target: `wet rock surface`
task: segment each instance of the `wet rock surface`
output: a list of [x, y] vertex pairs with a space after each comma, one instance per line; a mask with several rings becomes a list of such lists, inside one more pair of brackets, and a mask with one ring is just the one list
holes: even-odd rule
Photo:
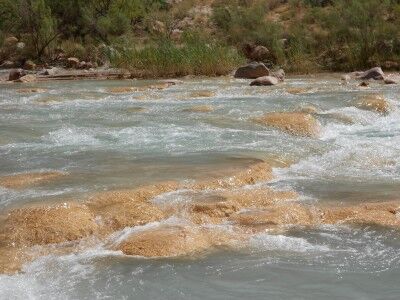
[[292, 112], [275, 112], [273, 113], [268, 113], [261, 117], [253, 119], [254, 121], [261, 124], [279, 129], [294, 135], [313, 137], [319, 136], [320, 128], [320, 124], [312, 115], [304, 113]]
[[376, 113], [386, 114], [388, 113], [390, 109], [390, 105], [386, 99], [381, 95], [368, 95], [364, 97], [363, 97], [357, 101], [356, 106], [357, 108], [378, 112]]
[[14, 175], [4, 176], [0, 176], [0, 185], [6, 188], [10, 188], [17, 189], [44, 183], [59, 179], [67, 175], [67, 173], [59, 172], [38, 172], [34, 173], [23, 173]]

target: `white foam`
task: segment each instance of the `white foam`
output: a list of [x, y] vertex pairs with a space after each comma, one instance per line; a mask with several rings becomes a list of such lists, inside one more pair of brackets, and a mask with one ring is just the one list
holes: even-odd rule
[[274, 250], [283, 251], [298, 252], [321, 251], [329, 251], [328, 247], [321, 245], [314, 245], [308, 242], [306, 239], [302, 238], [291, 237], [282, 235], [273, 235], [265, 233], [253, 235], [250, 240], [250, 245], [255, 248], [259, 250]]

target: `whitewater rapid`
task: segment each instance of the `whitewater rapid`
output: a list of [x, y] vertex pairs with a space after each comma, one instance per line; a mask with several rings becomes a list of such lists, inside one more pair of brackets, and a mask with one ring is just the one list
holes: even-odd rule
[[[275, 180], [258, 185], [300, 193], [300, 200], [309, 203], [361, 203], [365, 201], [399, 200], [400, 189], [400, 86], [375, 83], [364, 89], [355, 84], [343, 85], [336, 75], [314, 77], [294, 77], [275, 87], [249, 87], [247, 81], [229, 78], [211, 79], [187, 79], [164, 90], [142, 90], [119, 94], [109, 92], [111, 87], [144, 86], [154, 81], [95, 81], [41, 82], [32, 85], [47, 90], [40, 93], [19, 93], [19, 85], [0, 85], [0, 176], [32, 172], [56, 171], [71, 174], [56, 182], [17, 190], [0, 187], [0, 211], [28, 204], [65, 199], [80, 199], [90, 193], [108, 190], [130, 188], [165, 180], [191, 181], [212, 176], [229, 167], [245, 165], [251, 159], [272, 159], [277, 162], [273, 170]], [[398, 285], [400, 274], [400, 230], [369, 226], [323, 225], [315, 229], [294, 227], [283, 233], [267, 232], [257, 233], [252, 236], [248, 247], [235, 251], [220, 251], [198, 259], [143, 259], [124, 255], [119, 251], [112, 251], [102, 241], [73, 254], [43, 256], [24, 266], [23, 272], [13, 275], [0, 275], [0, 299], [238, 299], [294, 299], [397, 299], [400, 292]], [[322, 128], [319, 138], [298, 137], [250, 121], [266, 112], [300, 110], [311, 105]], [[391, 106], [390, 112], [384, 115], [357, 108], [354, 101], [368, 94], [382, 94]], [[180, 205], [191, 201], [184, 189], [158, 196], [152, 201], [158, 205]], [[125, 228], [110, 237], [108, 243], [122, 242], [130, 233], [143, 230], [141, 226]], [[182, 111], [196, 105], [210, 105], [214, 111], [206, 113], [186, 112]], [[188, 221], [173, 217], [161, 222], [181, 225]], [[199, 97], [199, 91], [207, 91], [211, 97]], [[223, 229], [229, 232], [231, 224], [223, 224]], [[157, 226], [159, 221], [143, 226]]]

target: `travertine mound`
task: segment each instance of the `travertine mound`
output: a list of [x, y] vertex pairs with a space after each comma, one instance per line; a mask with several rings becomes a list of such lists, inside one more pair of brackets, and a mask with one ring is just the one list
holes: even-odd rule
[[274, 127], [282, 130], [288, 133], [295, 135], [303, 136], [314, 137], [318, 136], [320, 129], [320, 124], [312, 115], [304, 113], [298, 112], [274, 112], [272, 113], [268, 113], [261, 117], [253, 119], [258, 123], [268, 126]]
[[36, 88], [26, 88], [22, 89], [18, 89], [17, 92], [20, 93], [43, 93], [47, 91], [46, 89]]
[[131, 255], [149, 257], [174, 257], [192, 255], [209, 249], [212, 245], [206, 234], [198, 229], [178, 226], [164, 226], [152, 230], [148, 230], [137, 233], [133, 235], [118, 246], [118, 249], [127, 255]]
[[306, 207], [296, 203], [289, 203], [285, 204], [281, 204], [277, 205], [261, 210], [256, 210], [243, 212], [232, 216], [230, 220], [240, 225], [248, 226], [265, 225], [269, 226], [284, 225], [313, 225], [317, 223], [313, 211]]
[[30, 246], [65, 242], [77, 240], [87, 236], [95, 234], [98, 230], [98, 226], [95, 220], [95, 215], [84, 205], [70, 202], [56, 205], [40, 207], [31, 207], [16, 209], [9, 212], [4, 221], [4, 226], [0, 229], [6, 243], [11, 246], [25, 247]]
[[356, 107], [360, 109], [374, 111], [379, 113], [384, 114], [388, 113], [390, 110], [390, 105], [385, 98], [381, 95], [369, 95], [367, 96], [362, 98], [357, 101], [356, 106]]
[[156, 196], [165, 193], [177, 190], [180, 186], [178, 182], [172, 181], [168, 181], [150, 185], [143, 186], [133, 189], [118, 190], [114, 191], [109, 191], [97, 193], [88, 198], [87, 205], [91, 208], [100, 207], [116, 203], [131, 202], [141, 202], [147, 201]]
[[349, 224], [370, 224], [391, 227], [400, 227], [400, 201], [390, 201], [392, 202], [370, 203], [355, 206], [341, 207], [331, 207], [322, 209], [322, 219], [323, 223], [330, 224], [346, 223]]
[[111, 201], [110, 203], [101, 205], [89, 206], [91, 210], [96, 216], [101, 217], [101, 222], [105, 230], [109, 232], [116, 231], [128, 227], [147, 224], [147, 223], [162, 220], [165, 216], [163, 212], [156, 206], [148, 202], [136, 201], [116, 202]]
[[229, 233], [222, 230], [183, 226], [172, 226], [164, 225], [156, 228], [150, 229], [133, 234], [126, 240], [116, 247], [127, 255], [131, 255], [156, 258], [161, 257], [176, 257], [197, 255], [201, 253], [216, 247], [234, 247], [238, 242], [247, 239], [239, 233]]
[[161, 82], [163, 83], [159, 83], [148, 85], [136, 87], [131, 87], [133, 86], [127, 87], [112, 87], [107, 89], [107, 92], [112, 93], [128, 93], [141, 91], [152, 90], [160, 90], [165, 89], [175, 84], [171, 82]]
[[290, 87], [292, 88], [287, 88], [286, 91], [288, 93], [296, 95], [297, 94], [303, 94], [309, 92], [311, 89], [311, 87]]
[[161, 209], [147, 200], [149, 200], [157, 195], [177, 190], [179, 186], [177, 182], [165, 182], [163, 183], [146, 186], [135, 189], [129, 190], [110, 191], [97, 194], [91, 197], [87, 203], [87, 205], [95, 215], [101, 217], [101, 222], [105, 225], [105, 229], [109, 231], [115, 231], [127, 227], [143, 225], [150, 222], [158, 221], [166, 217], [165, 216]]
[[67, 175], [66, 173], [53, 171], [51, 172], [43, 172], [27, 173], [23, 173], [15, 175], [4, 176], [0, 177], [0, 186], [7, 188], [22, 188], [30, 186], [44, 183], [50, 181], [55, 180]]
[[215, 92], [206, 90], [201, 90], [197, 91], [194, 91], [190, 93], [190, 97], [195, 98], [208, 98], [213, 97], [215, 96]]
[[211, 106], [207, 105], [200, 105], [196, 106], [193, 106], [182, 110], [185, 112], [193, 112], [202, 113], [211, 112], [215, 109]]
[[260, 189], [244, 189], [226, 192], [221, 194], [226, 200], [236, 204], [239, 208], [263, 208], [283, 202], [290, 200], [296, 200], [298, 196], [297, 193], [290, 191], [276, 191], [272, 189], [268, 188], [262, 188]]
[[267, 181], [273, 178], [271, 165], [265, 162], [261, 162], [255, 164], [251, 166], [247, 169], [243, 171], [239, 171], [231, 176], [225, 177], [219, 179], [203, 180], [187, 186], [187, 188], [197, 190], [203, 190], [240, 187], [246, 185], [254, 184], [260, 181]]
[[0, 274], [12, 274], [17, 272], [20, 271], [21, 267], [23, 264], [25, 260], [24, 253], [18, 249], [17, 249], [13, 247], [0, 247]]
[[222, 223], [224, 219], [228, 218], [230, 216], [239, 210], [239, 206], [236, 204], [228, 200], [222, 198], [211, 201], [195, 203], [191, 206], [190, 211], [191, 219], [194, 223], [199, 224], [215, 224]]

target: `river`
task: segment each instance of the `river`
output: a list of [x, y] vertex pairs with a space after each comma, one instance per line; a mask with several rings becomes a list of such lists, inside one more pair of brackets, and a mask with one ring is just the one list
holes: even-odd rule
[[[130, 86], [143, 87], [158, 81], [67, 81], [41, 82], [27, 85], [7, 84], [0, 85], [0, 176], [31, 172], [58, 171], [69, 175], [55, 181], [20, 189], [0, 187], [0, 210], [4, 212], [22, 206], [73, 199], [78, 201], [90, 193], [137, 187], [166, 180], [193, 181], [217, 176], [230, 168], [241, 168], [259, 160], [274, 161], [273, 169], [274, 179], [259, 183], [272, 189], [298, 192], [299, 201], [311, 205], [374, 202], [400, 199], [400, 86], [373, 83], [367, 88], [361, 88], [355, 83], [343, 84], [337, 75], [323, 75], [290, 77], [282, 84], [272, 87], [249, 87], [247, 81], [228, 78], [185, 79], [165, 89], [141, 88], [124, 93], [112, 92], [114, 88]], [[323, 224], [314, 227], [292, 226], [279, 233], [264, 231], [252, 234], [247, 245], [239, 249], [222, 249], [197, 257], [167, 258], [156, 259], [128, 256], [99, 244], [63, 255], [51, 254], [39, 257], [23, 266], [22, 272], [11, 275], [0, 275], [0, 299], [359, 299], [398, 299], [400, 292], [400, 228], [365, 225], [360, 226]], [[322, 128], [317, 138], [296, 136], [250, 121], [266, 112], [302, 110], [311, 106]], [[382, 94], [391, 106], [390, 113], [382, 114], [357, 108], [354, 102], [369, 94]], [[173, 201], [182, 196], [179, 192], [158, 196], [159, 201]], [[195, 106], [207, 106], [207, 112], [189, 111]], [[20, 92], [21, 88], [41, 88], [39, 92]], [[183, 221], [174, 216], [165, 221], [176, 224]]]

